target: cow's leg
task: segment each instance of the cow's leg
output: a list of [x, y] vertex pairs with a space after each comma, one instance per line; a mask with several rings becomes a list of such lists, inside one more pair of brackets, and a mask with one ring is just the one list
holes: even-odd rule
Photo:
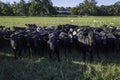
[[113, 41], [113, 46], [112, 44], [113, 52], [114, 54], [116, 52], [116, 48], [115, 41]]
[[29, 47], [27, 47], [28, 51], [29, 58], [33, 57], [32, 56], [32, 51], [30, 50], [33, 50]]
[[55, 49], [57, 50], [55, 51], [56, 53], [56, 57], [57, 55], [58, 62], [60, 62], [60, 58], [59, 49]]
[[23, 49], [23, 53], [25, 57], [29, 54], [28, 51], [28, 49], [26, 45]]
[[20, 48], [19, 47], [18, 54], [21, 60], [22, 57], [22, 53], [21, 55], [22, 52], [22, 49]]
[[26, 46], [23, 50], [23, 52], [25, 55], [25, 57], [27, 53], [26, 48], [27, 50]]
[[93, 60], [93, 50], [90, 50], [90, 62], [94, 61]]
[[65, 55], [66, 57], [67, 49], [66, 47], [67, 47], [65, 42], [63, 42], [62, 48], [63, 52]]
[[68, 52], [67, 51], [67, 45], [64, 43], [63, 49], [65, 57], [67, 57]]
[[100, 59], [100, 55], [99, 51], [96, 51], [97, 58]]
[[37, 54], [37, 47], [34, 47], [33, 50], [33, 52], [36, 56]]
[[49, 58], [51, 61], [52, 57], [52, 50], [49, 49], [49, 53], [48, 51], [49, 54]]
[[67, 51], [70, 53], [72, 53], [73, 47], [74, 46], [70, 43], [68, 43], [67, 47]]
[[40, 51], [39, 52], [41, 57], [43, 57], [45, 53], [45, 49], [48, 49], [46, 48], [45, 47], [45, 46], [42, 47], [40, 47]]
[[34, 55], [35, 53], [35, 49], [34, 48], [36, 47], [30, 47], [29, 52]]
[[100, 45], [95, 46], [93, 47], [94, 51], [95, 54], [96, 52], [96, 56], [99, 60], [100, 58], [100, 54], [99, 56], [100, 52], [100, 48], [101, 49]]
[[83, 60], [85, 63], [86, 57], [86, 51], [83, 51]]
[[14, 58], [17, 59], [17, 50], [15, 49], [13, 49], [14, 53]]

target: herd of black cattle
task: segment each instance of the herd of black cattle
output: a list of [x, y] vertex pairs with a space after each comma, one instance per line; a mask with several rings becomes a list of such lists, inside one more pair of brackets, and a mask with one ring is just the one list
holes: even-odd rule
[[115, 27], [113, 26], [107, 27], [107, 25], [104, 25], [100, 27], [81, 26], [67, 24], [65, 25], [59, 25], [54, 27], [52, 26], [39, 27], [34, 24], [24, 24], [28, 27], [23, 28], [14, 26], [13, 29], [7, 28], [3, 27], [5, 26], [0, 26], [0, 49], [8, 47], [10, 45], [14, 53], [15, 58], [19, 58], [23, 55], [20, 54], [24, 51], [24, 55], [26, 53], [28, 53], [30, 57], [31, 53], [32, 55], [37, 54], [41, 54], [48, 53], [50, 59], [53, 59], [55, 56], [59, 62], [60, 60], [60, 51], [63, 50], [69, 54], [71, 52], [75, 50], [79, 51], [78, 52], [83, 54], [82, 57], [84, 62], [86, 59], [87, 53], [89, 53], [90, 62], [91, 61], [93, 61], [93, 56], [95, 53], [97, 54], [101, 52], [107, 52], [105, 53], [114, 52], [112, 53], [117, 52], [120, 50], [120, 28]]

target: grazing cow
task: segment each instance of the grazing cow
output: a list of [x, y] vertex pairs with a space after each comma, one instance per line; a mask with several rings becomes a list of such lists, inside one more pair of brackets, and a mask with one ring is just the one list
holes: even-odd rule
[[4, 40], [3, 35], [3, 31], [0, 31], [0, 48], [1, 50], [4, 46]]
[[0, 42], [0, 48], [2, 48], [9, 47], [10, 35], [12, 34], [12, 30], [11, 32], [10, 28], [3, 28], [5, 29], [1, 29], [0, 34], [0, 40], [1, 44]]
[[2, 34], [4, 41], [5, 42], [3, 42], [5, 47], [10, 47], [10, 36], [13, 32], [14, 31], [10, 30], [10, 28], [5, 28], [5, 29]]
[[59, 36], [60, 44], [60, 48], [62, 48], [65, 52], [66, 53], [71, 50], [72, 46], [71, 48], [72, 44], [72, 38], [67, 34], [69, 33], [64, 32], [60, 32]]
[[[44, 53], [46, 48], [47, 48], [48, 35], [48, 31], [47, 31], [44, 29], [38, 29], [37, 27], [37, 29], [34, 33], [32, 37], [33, 41], [34, 51], [37, 51], [35, 52], [37, 53]], [[36, 49], [37, 50], [35, 50], [35, 49]]]
[[120, 29], [118, 29], [114, 31], [113, 34], [116, 38], [115, 41], [115, 46], [114, 46], [116, 50], [116, 52], [119, 52], [120, 50]]
[[24, 31], [22, 32], [16, 32], [9, 37], [11, 37], [10, 42], [11, 40], [11, 45], [15, 55], [15, 59], [16, 58], [20, 57], [21, 59], [21, 56], [22, 50], [26, 49], [26, 43], [24, 34], [26, 34]]
[[77, 42], [78, 47], [83, 53], [83, 61], [87, 60], [86, 59], [86, 53], [89, 52], [90, 56], [90, 62], [93, 61], [93, 48], [95, 44], [93, 31], [89, 28], [85, 28], [77, 34], [78, 38], [78, 44]]
[[9, 47], [5, 44], [11, 44], [13, 50], [15, 55], [15, 58], [17, 58], [21, 57], [22, 53], [22, 51], [25, 51], [26, 54], [28, 49], [28, 53], [31, 54], [32, 51], [32, 54], [36, 54], [42, 53], [40, 54], [49, 53], [49, 58], [51, 59], [57, 57], [57, 60], [60, 61], [60, 52], [59, 54], [60, 49], [64, 50], [66, 54], [67, 53], [71, 50], [72, 51], [77, 50], [74, 48], [78, 48], [78, 49], [83, 52], [83, 61], [85, 61], [87, 57], [87, 53], [89, 53], [90, 57], [90, 62], [93, 61], [93, 52], [95, 51], [97, 54], [103, 52], [108, 52], [106, 53], [113, 51], [111, 52], [119, 51], [120, 49], [120, 28], [117, 28], [113, 26], [108, 27], [107, 25], [103, 25], [102, 27], [97, 28], [93, 28], [89, 26], [79, 26], [67, 24], [65, 25], [59, 25], [55, 27], [53, 26], [38, 27], [37, 25], [33, 24], [24, 24], [28, 27], [24, 28], [14, 26], [12, 31], [10, 28], [5, 28], [4, 26], [0, 26], [0, 49], [4, 47], [2, 46], [5, 45], [5, 47]]
[[26, 28], [19, 27], [15, 26], [13, 26], [13, 31], [16, 31], [14, 32], [18, 31], [22, 31], [26, 29]]
[[49, 39], [47, 43], [48, 43], [49, 50], [50, 50], [49, 54], [49, 58], [52, 59], [52, 55], [56, 55], [59, 62], [60, 62], [59, 49], [60, 44], [59, 46], [60, 41], [58, 37], [59, 37], [59, 34], [57, 32], [54, 32], [50, 33], [48, 37]]

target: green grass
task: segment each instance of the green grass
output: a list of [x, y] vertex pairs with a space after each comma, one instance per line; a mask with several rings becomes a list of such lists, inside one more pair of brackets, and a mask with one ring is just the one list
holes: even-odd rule
[[[80, 54], [75, 53], [73, 54], [66, 54], [68, 55], [66, 58], [64, 54], [61, 54], [61, 63], [59, 63], [55, 60], [53, 61], [49, 61], [48, 56], [49, 55], [47, 55], [43, 57], [37, 56], [33, 56], [33, 58], [25, 58], [25, 57], [21, 59], [16, 60], [13, 58], [13, 54], [9, 53], [5, 53], [3, 56], [3, 53], [0, 53], [0, 79], [3, 80], [120, 80], [120, 58], [119, 60], [120, 55], [118, 54], [112, 55], [114, 54], [110, 54], [106, 56], [107, 55], [103, 54], [100, 55], [101, 59], [94, 57], [94, 61], [93, 63], [89, 63], [89, 61], [83, 62], [81, 59], [81, 58]], [[8, 55], [5, 55], [6, 54]]]
[[[8, 27], [17, 26], [24, 27], [26, 23], [36, 24], [40, 26], [55, 26], [61, 24], [70, 24], [81, 25], [79, 26], [84, 25], [89, 25], [95, 27], [96, 27], [100, 26], [104, 24], [118, 26], [119, 28], [120, 24], [120, 17], [116, 16], [117, 17], [0, 17], [0, 25], [3, 25]], [[72, 21], [73, 19], [73, 23]]]
[[[84, 62], [80, 59], [82, 58], [80, 54], [75, 53], [69, 54], [68, 55], [66, 58], [64, 54], [61, 54], [61, 63], [59, 63], [55, 60], [56, 61], [49, 61], [48, 56], [49, 55], [45, 55], [44, 57], [37, 56], [33, 56], [33, 58], [24, 57], [21, 59], [16, 60], [13, 58], [14, 56], [11, 51], [5, 50], [4, 52], [4, 50], [0, 52], [0, 80], [120, 80], [120, 55], [118, 54], [101, 54], [99, 60], [95, 55], [94, 60], [94, 62], [93, 63], [89, 63], [88, 59], [87, 62]], [[89, 25], [95, 27], [97, 27], [103, 25], [103, 24], [112, 25], [119, 27], [120, 27], [120, 17], [77, 17], [0, 17], [0, 25], [3, 25], [8, 27], [17, 26], [24, 27], [26, 23], [36, 24], [40, 26], [53, 26], [61, 24], [66, 24], [85, 25]], [[73, 22], [70, 21], [73, 20]]]

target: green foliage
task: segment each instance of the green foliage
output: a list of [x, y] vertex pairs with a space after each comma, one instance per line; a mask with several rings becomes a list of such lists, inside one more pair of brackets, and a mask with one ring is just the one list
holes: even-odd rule
[[27, 10], [26, 12], [27, 8], [26, 4], [24, 0], [20, 0], [20, 4], [19, 2], [17, 6], [19, 6], [17, 8], [17, 12], [20, 14], [18, 15], [25, 16], [27, 15]]
[[14, 2], [13, 4], [8, 4], [1, 2], [0, 3], [0, 8], [1, 12], [0, 10], [0, 16], [12, 16], [10, 15], [17, 16], [39, 16], [52, 15], [56, 14], [56, 11], [53, 6], [51, 0], [30, 0], [27, 4], [24, 0], [20, 0], [20, 2], [18, 3]]
[[76, 7], [75, 7], [70, 10], [70, 11], [72, 15], [78, 15], [78, 11]]
[[107, 6], [103, 5], [99, 6], [95, 5], [97, 4], [96, 0], [84, 0], [84, 2], [79, 4], [78, 6], [74, 7], [53, 7], [53, 5], [51, 1], [52, 0], [29, 0], [29, 2], [25, 2], [25, 0], [19, 0], [21, 1], [17, 3], [15, 2], [12, 4], [0, 2], [0, 16], [46, 16], [57, 15], [57, 11], [70, 11], [71, 15], [79, 15], [83, 16], [81, 15], [90, 16], [88, 15], [93, 16], [120, 16], [120, 3], [119, 1], [112, 5]]
[[99, 6], [95, 5], [97, 4], [96, 0], [84, 0], [84, 2], [79, 4], [80, 5], [73, 8], [70, 9], [72, 10], [70, 10], [72, 14], [76, 15], [76, 13], [79, 15], [85, 15], [100, 16], [119, 16], [120, 14], [120, 3], [119, 5], [120, 2], [116, 2], [115, 4], [107, 6], [103, 5]]

